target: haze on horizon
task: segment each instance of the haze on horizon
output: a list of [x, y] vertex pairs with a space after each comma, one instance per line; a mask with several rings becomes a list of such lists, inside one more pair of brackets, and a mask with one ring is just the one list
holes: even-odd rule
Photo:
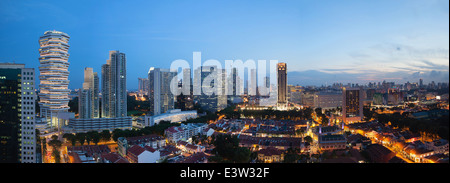
[[10, 62], [23, 63], [38, 70], [39, 64], [38, 39], [46, 30], [56, 30], [64, 32], [71, 36], [69, 53], [70, 89], [82, 88], [84, 67], [93, 67], [95, 72], [101, 73], [101, 65], [105, 64], [110, 50], [119, 50], [127, 55], [127, 89], [137, 89], [138, 77], [146, 77], [149, 67], [169, 68], [172, 61], [179, 59], [192, 61], [192, 52], [202, 51], [202, 61], [213, 59], [223, 61], [231, 59], [276, 60], [288, 63], [288, 84], [319, 85], [338, 83], [361, 83], [391, 81], [398, 83], [417, 82], [421, 78], [426, 82], [449, 82], [449, 2], [445, 0], [404, 0], [356, 1], [346, 0], [340, 1], [330, 0], [240, 1], [236, 0], [226, 1], [163, 1], [79, 1], [24, 1], [2, 0], [0, 4], [0, 62]]

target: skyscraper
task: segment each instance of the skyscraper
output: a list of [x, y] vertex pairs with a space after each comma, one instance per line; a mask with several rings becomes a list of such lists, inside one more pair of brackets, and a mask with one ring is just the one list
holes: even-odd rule
[[0, 153], [0, 163], [36, 163], [36, 159], [35, 118], [35, 102], [36, 98], [35, 89], [35, 73], [33, 68], [25, 68], [25, 64], [18, 64], [0, 63]]
[[241, 80], [238, 74], [238, 69], [235, 67], [234, 67], [228, 71], [227, 69], [227, 75], [226, 88], [225, 87], [226, 90], [227, 100], [233, 102], [242, 100], [241, 99], [241, 95], [245, 94], [244, 93], [244, 88], [239, 86], [241, 86]]
[[346, 123], [358, 122], [362, 120], [363, 118], [363, 105], [361, 95], [361, 90], [358, 88], [345, 88], [344, 86], [343, 90], [342, 111], [343, 117], [343, 121]]
[[149, 89], [150, 114], [151, 115], [156, 115], [164, 113], [171, 109], [174, 109], [175, 96], [173, 94], [170, 89], [172, 84], [175, 85], [171, 87], [178, 87], [178, 82], [173, 83], [171, 82], [173, 78], [177, 76], [177, 72], [172, 72], [167, 69], [154, 68], [152, 67], [148, 71]]
[[79, 90], [79, 118], [99, 118], [99, 84], [99, 80], [97, 72], [93, 72], [93, 68], [86, 67], [84, 71], [84, 79], [83, 88]]
[[175, 95], [176, 100], [175, 104], [175, 108], [180, 109], [183, 111], [188, 110], [192, 110], [194, 105], [193, 100], [193, 91], [191, 73], [191, 69], [189, 68], [184, 68], [183, 71], [183, 77], [180, 84], [180, 81], [177, 86], [182, 89], [180, 95], [176, 96]]
[[138, 78], [138, 90], [140, 94], [144, 95], [148, 95], [149, 82], [148, 78]]
[[68, 50], [70, 45], [68, 44], [70, 37], [65, 33], [57, 31], [46, 31], [43, 36], [40, 37], [39, 41], [40, 47], [39, 51], [40, 55], [39, 59], [40, 63], [39, 72], [40, 70], [40, 83], [39, 87], [40, 91], [39, 95], [40, 99], [39, 103], [40, 107], [40, 116], [45, 119], [51, 128], [59, 128], [58, 119], [57, 117], [59, 112], [66, 112], [69, 108], [68, 104], [69, 100], [68, 96], [70, 91], [68, 88], [69, 82], [68, 78], [69, 74], [68, 68], [69, 64], [68, 60], [69, 56]]
[[251, 96], [256, 96], [257, 94], [257, 76], [256, 69], [251, 69], [250, 72], [250, 79], [249, 77], [250, 82], [248, 82], [248, 95]]
[[280, 110], [286, 110], [287, 108], [288, 103], [287, 100], [287, 67], [286, 63], [278, 63], [277, 66], [277, 75], [278, 93], [278, 97], [277, 108]]
[[226, 72], [224, 68], [220, 70], [215, 66], [202, 66], [194, 70], [194, 77], [195, 77], [193, 85], [194, 89], [201, 88], [201, 94], [196, 96], [194, 91], [194, 100], [196, 100], [204, 110], [215, 111], [223, 109], [227, 107], [227, 98], [226, 91], [227, 85], [226, 78]]
[[110, 51], [109, 60], [107, 60], [107, 64], [102, 65], [102, 107], [101, 105], [102, 113], [102, 118], [127, 117], [127, 102], [126, 79], [126, 59], [125, 54], [118, 51]]

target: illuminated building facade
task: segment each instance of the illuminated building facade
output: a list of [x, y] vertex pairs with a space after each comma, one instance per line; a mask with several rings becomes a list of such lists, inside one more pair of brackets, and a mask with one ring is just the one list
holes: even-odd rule
[[69, 55], [68, 51], [69, 47], [68, 43], [70, 38], [68, 34], [58, 31], [46, 31], [43, 36], [40, 37], [39, 41], [40, 47], [39, 51], [40, 55], [39, 59], [40, 65], [39, 69], [40, 73], [39, 77], [40, 81], [39, 89], [40, 89], [39, 97], [40, 99], [39, 103], [40, 107], [40, 116], [46, 120], [51, 129], [60, 128], [57, 117], [59, 112], [67, 112], [69, 108], [68, 104], [69, 102], [69, 97], [68, 97], [70, 90], [68, 89], [69, 81], [68, 79], [69, 73], [68, 69], [69, 65], [68, 59]]
[[343, 91], [342, 109], [343, 121], [346, 123], [360, 122], [363, 118], [363, 105], [361, 97], [361, 90], [358, 88], [345, 88], [344, 86]]
[[287, 110], [288, 101], [287, 100], [287, 67], [286, 63], [278, 63], [277, 66], [277, 73], [278, 93], [277, 108], [280, 110]]
[[85, 133], [91, 131], [95, 131], [100, 132], [104, 130], [114, 131], [115, 129], [128, 130], [132, 129], [132, 117], [126, 117], [104, 118], [90, 118], [80, 119], [82, 118], [77, 119], [70, 117], [69, 117], [67, 121], [67, 125], [63, 127], [64, 132], [67, 133]]
[[159, 124], [160, 121], [169, 121], [172, 123], [180, 123], [189, 119], [198, 117], [197, 110], [186, 111], [182, 111], [179, 109], [172, 109], [174, 110], [170, 110], [165, 113], [153, 116], [148, 115], [144, 116], [144, 124], [146, 127], [149, 126], [153, 126], [157, 124]]
[[314, 107], [316, 108], [329, 109], [339, 107], [343, 106], [342, 105], [342, 95], [341, 93], [333, 92], [318, 92], [314, 94]]
[[0, 63], [0, 163], [36, 163], [37, 161], [36, 151], [35, 116], [35, 103], [36, 97], [35, 88], [35, 72], [33, 68], [25, 68], [25, 64], [20, 64]]

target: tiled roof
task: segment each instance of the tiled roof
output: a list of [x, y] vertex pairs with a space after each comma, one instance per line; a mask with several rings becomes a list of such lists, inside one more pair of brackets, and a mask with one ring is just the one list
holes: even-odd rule
[[330, 141], [341, 141], [345, 140], [345, 137], [342, 135], [323, 135], [325, 136], [320, 136], [320, 140], [323, 142]]
[[207, 160], [208, 156], [204, 153], [202, 152], [200, 153], [195, 153], [192, 155], [186, 158], [182, 163], [202, 163]]
[[179, 149], [174, 146], [170, 145], [166, 146], [165, 145], [164, 149], [161, 149], [160, 151], [160, 155], [162, 156], [171, 155], [169, 154], [174, 154], [180, 151]]
[[363, 137], [365, 137], [360, 134], [353, 134], [347, 137], [347, 142], [353, 142], [363, 138]]
[[71, 152], [68, 153], [68, 154], [71, 158], [72, 156], [72, 160], [73, 162], [71, 163], [82, 163], [80, 158], [77, 153]]
[[283, 154], [283, 151], [277, 149], [273, 147], [269, 147], [265, 149], [260, 149], [262, 150], [258, 151], [258, 154], [264, 154], [264, 156], [280, 155]]
[[263, 146], [280, 146], [291, 147], [289, 146], [296, 147], [300, 147], [301, 143], [301, 138], [278, 137], [271, 137], [273, 138], [265, 137], [254, 137], [240, 134], [242, 135], [239, 136], [240, 144], [247, 144], [251, 145], [256, 144]]
[[155, 149], [149, 146], [145, 146], [144, 149], [153, 153], [153, 152], [157, 151]]
[[378, 158], [387, 156], [391, 154], [392, 153], [394, 153], [385, 147], [381, 145], [377, 144], [372, 144], [367, 147], [367, 149], [366, 149], [370, 156]]
[[340, 158], [327, 159], [321, 162], [322, 163], [357, 163], [357, 161], [355, 161], [355, 159], [347, 157], [338, 157]]
[[82, 152], [86, 154], [86, 156], [91, 157], [95, 156], [94, 155], [94, 154], [98, 154], [107, 153], [111, 152], [111, 151], [107, 145], [85, 145], [83, 146], [71, 146], [67, 147], [67, 150], [70, 152]]
[[128, 149], [127, 152], [132, 154], [136, 156], [139, 156], [141, 153], [145, 151], [146, 150], [142, 147], [138, 145], [134, 145]]
[[186, 148], [191, 149], [197, 149], [198, 147], [198, 146], [190, 144], [188, 144], [187, 143]]
[[396, 156], [393, 157], [393, 158], [389, 160], [389, 163], [407, 163], [407, 162], [400, 158]]
[[188, 145], [188, 143], [184, 141], [181, 141], [181, 140], [176, 143], [179, 145], [183, 145], [184, 146]]
[[105, 153], [100, 156], [102, 157], [100, 158], [105, 159], [113, 163], [129, 163], [129, 161], [119, 155], [120, 154], [114, 153]]
[[165, 130], [170, 132], [172, 133], [176, 133], [179, 132], [184, 131], [182, 128], [175, 126], [173, 126]]
[[427, 156], [426, 158], [433, 161], [433, 162], [438, 163], [444, 163], [444, 162], [448, 163], [449, 159], [449, 156], [448, 155], [440, 154], [433, 154], [435, 155]]
[[161, 136], [156, 134], [151, 134], [149, 135], [133, 137], [128, 137], [126, 138], [129, 144], [133, 144], [143, 142], [153, 141], [165, 139]]

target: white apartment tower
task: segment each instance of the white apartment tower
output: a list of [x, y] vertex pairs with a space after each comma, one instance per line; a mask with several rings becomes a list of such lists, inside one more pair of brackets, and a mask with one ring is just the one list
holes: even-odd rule
[[172, 88], [176, 88], [178, 83], [171, 83], [172, 79], [177, 76], [177, 72], [172, 72], [168, 69], [163, 69], [151, 67], [148, 72], [149, 90], [150, 114], [153, 115], [158, 115], [166, 112], [169, 110], [174, 108], [175, 97], [171, 91], [171, 84], [173, 84]]
[[40, 81], [39, 89], [40, 89], [39, 97], [40, 97], [39, 103], [40, 107], [40, 116], [46, 119], [47, 123], [52, 129], [60, 127], [59, 121], [57, 117], [59, 112], [67, 112], [68, 108], [69, 98], [68, 96], [70, 91], [68, 88], [69, 82], [68, 78], [69, 74], [68, 68], [70, 63], [68, 61], [69, 55], [68, 51], [69, 47], [68, 43], [70, 38], [66, 33], [57, 31], [46, 31], [43, 36], [40, 37], [39, 41], [40, 47], [39, 51], [40, 55], [39, 59], [40, 65], [39, 69], [40, 73], [39, 77]]

